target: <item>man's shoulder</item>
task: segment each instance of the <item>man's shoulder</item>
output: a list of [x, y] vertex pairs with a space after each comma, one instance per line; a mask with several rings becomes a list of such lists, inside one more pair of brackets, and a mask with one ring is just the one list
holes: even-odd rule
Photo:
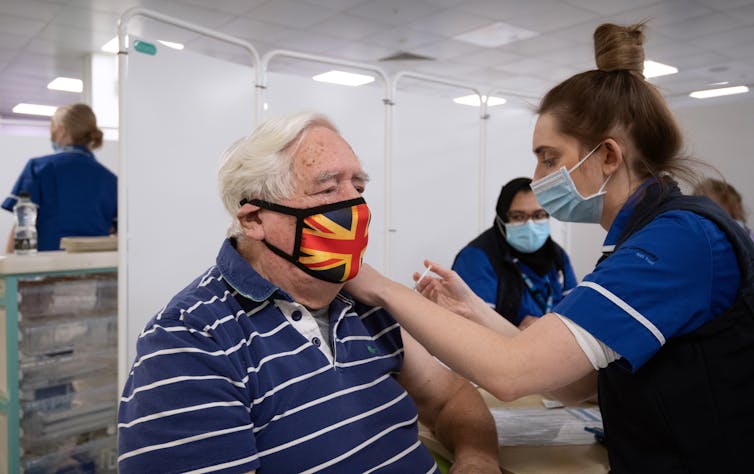
[[212, 266], [172, 297], [168, 303], [158, 313], [154, 315], [147, 328], [159, 321], [185, 325], [192, 327], [204, 327], [212, 324], [219, 319], [236, 312], [240, 309], [240, 305], [234, 300], [235, 292], [231, 286], [226, 283], [216, 266]]

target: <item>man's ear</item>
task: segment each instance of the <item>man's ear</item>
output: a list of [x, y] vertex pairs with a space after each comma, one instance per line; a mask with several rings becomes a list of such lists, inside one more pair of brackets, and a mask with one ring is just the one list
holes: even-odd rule
[[260, 241], [265, 239], [265, 235], [259, 213], [261, 209], [260, 207], [249, 203], [246, 203], [239, 208], [236, 216], [244, 235], [249, 238]]
[[603, 146], [605, 151], [605, 156], [602, 164], [603, 168], [603, 173], [607, 176], [612, 176], [624, 162], [624, 153], [619, 143], [614, 138], [607, 138], [604, 142]]

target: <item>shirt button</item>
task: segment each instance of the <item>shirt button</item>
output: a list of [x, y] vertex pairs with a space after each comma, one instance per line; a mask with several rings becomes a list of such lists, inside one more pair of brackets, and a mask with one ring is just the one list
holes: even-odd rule
[[291, 316], [294, 321], [298, 321], [300, 320], [302, 316], [302, 312], [298, 310], [296, 310], [291, 313]]
[[320, 339], [318, 337], [314, 337], [311, 342], [316, 346], [319, 347], [321, 343]]

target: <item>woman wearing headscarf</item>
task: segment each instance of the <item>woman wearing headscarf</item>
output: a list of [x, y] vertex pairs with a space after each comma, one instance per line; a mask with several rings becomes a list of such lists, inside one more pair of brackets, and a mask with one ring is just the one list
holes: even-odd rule
[[[498, 313], [520, 328], [525, 328], [542, 315], [550, 312], [577, 283], [570, 260], [565, 252], [550, 236], [549, 214], [538, 203], [532, 191], [530, 178], [520, 177], [510, 181], [503, 186], [497, 201], [496, 214], [493, 225], [473, 240], [457, 254], [452, 267], [473, 291], [478, 296]], [[494, 315], [484, 319], [491, 319], [490, 324], [494, 321]]]

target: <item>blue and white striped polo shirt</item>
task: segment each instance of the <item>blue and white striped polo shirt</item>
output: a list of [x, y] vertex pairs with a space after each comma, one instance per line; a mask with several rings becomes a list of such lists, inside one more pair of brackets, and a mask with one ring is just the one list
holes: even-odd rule
[[316, 472], [365, 473], [369, 472], [420, 473], [438, 472], [436, 464], [418, 439], [416, 406], [395, 377], [402, 365], [403, 350], [399, 324], [384, 310], [362, 306], [340, 293], [330, 306], [331, 349], [322, 344], [315, 319], [286, 293], [258, 275], [236, 251], [231, 241], [226, 239], [217, 258], [217, 264], [174, 297], [168, 305], [148, 323], [137, 344], [137, 356], [124, 389], [119, 412], [119, 471], [124, 473], [171, 472], [247, 472], [255, 469], [260, 473]]

